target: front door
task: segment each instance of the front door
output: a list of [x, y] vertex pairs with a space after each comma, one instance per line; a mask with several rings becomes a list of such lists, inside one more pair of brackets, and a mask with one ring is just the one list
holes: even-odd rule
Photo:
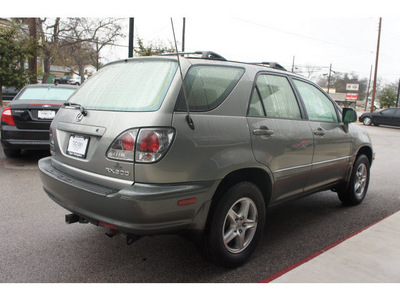
[[313, 136], [307, 121], [303, 119], [301, 111], [291, 85], [287, 77], [269, 74], [261, 74], [257, 77], [255, 86], [254, 86], [248, 113], [248, 122], [252, 140], [253, 151], [255, 158], [258, 162], [268, 166], [274, 177], [275, 183], [272, 197], [275, 201], [297, 195], [302, 193], [306, 182], [307, 174], [310, 172], [313, 152]]
[[303, 102], [307, 113], [311, 130], [314, 137], [314, 153], [312, 161], [312, 171], [307, 181], [305, 191], [308, 191], [325, 186], [343, 179], [348, 170], [350, 158], [351, 146], [350, 136], [341, 120], [341, 114], [338, 110], [336, 105], [317, 87], [309, 83], [300, 80], [294, 79], [294, 83], [301, 96]]

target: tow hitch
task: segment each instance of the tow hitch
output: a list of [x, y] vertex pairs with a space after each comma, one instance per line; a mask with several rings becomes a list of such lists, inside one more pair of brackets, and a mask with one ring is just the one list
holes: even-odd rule
[[69, 215], [65, 215], [65, 222], [68, 224], [77, 223], [77, 222], [86, 224], [90, 222], [89, 221], [75, 214], [67, 214]]
[[[111, 225], [107, 224], [103, 222], [99, 222], [99, 224], [109, 228], [109, 230], [106, 234], [109, 238], [113, 238], [115, 236], [120, 234], [125, 237], [126, 237], [126, 241], [127, 245], [130, 245], [141, 238], [141, 236], [138, 236], [130, 234], [126, 234], [122, 233], [116, 229], [115, 228], [110, 228]], [[69, 215], [65, 215], [65, 221], [67, 224], [80, 223], [86, 224], [90, 222], [89, 221], [75, 214], [67, 214]]]

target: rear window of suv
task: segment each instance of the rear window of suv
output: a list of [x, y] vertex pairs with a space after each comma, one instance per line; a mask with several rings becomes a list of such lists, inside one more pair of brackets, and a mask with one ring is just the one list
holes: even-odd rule
[[163, 60], [130, 60], [132, 61], [122, 62], [111, 64], [105, 67], [98, 72], [89, 80], [70, 98], [70, 102], [81, 104], [86, 109], [120, 111], [155, 111], [159, 109], [171, 84], [177, 69], [177, 63], [173, 61]]
[[[224, 101], [236, 85], [244, 73], [244, 69], [240, 68], [220, 66], [198, 65], [191, 68], [188, 73], [185, 80], [185, 87], [190, 111], [206, 111], [214, 109]], [[186, 105], [183, 91], [181, 89], [176, 106], [176, 111], [186, 111]]]

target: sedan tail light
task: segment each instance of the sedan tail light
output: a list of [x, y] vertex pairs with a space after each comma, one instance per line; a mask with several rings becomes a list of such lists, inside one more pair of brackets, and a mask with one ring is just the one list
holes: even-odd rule
[[109, 148], [106, 155], [108, 158], [118, 160], [142, 163], [151, 163], [159, 161], [167, 152], [173, 140], [174, 134], [174, 129], [170, 128], [146, 128], [142, 129], [133, 129], [124, 132], [115, 139]]
[[13, 117], [12, 112], [10, 107], [8, 107], [4, 109], [1, 116], [1, 123], [6, 123], [6, 124], [15, 126], [15, 123]]

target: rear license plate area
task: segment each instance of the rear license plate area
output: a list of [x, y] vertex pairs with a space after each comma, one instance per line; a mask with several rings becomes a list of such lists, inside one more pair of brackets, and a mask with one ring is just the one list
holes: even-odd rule
[[68, 155], [80, 158], [86, 158], [88, 146], [89, 144], [89, 137], [86, 137], [78, 135], [71, 135], [69, 139], [67, 150]]

